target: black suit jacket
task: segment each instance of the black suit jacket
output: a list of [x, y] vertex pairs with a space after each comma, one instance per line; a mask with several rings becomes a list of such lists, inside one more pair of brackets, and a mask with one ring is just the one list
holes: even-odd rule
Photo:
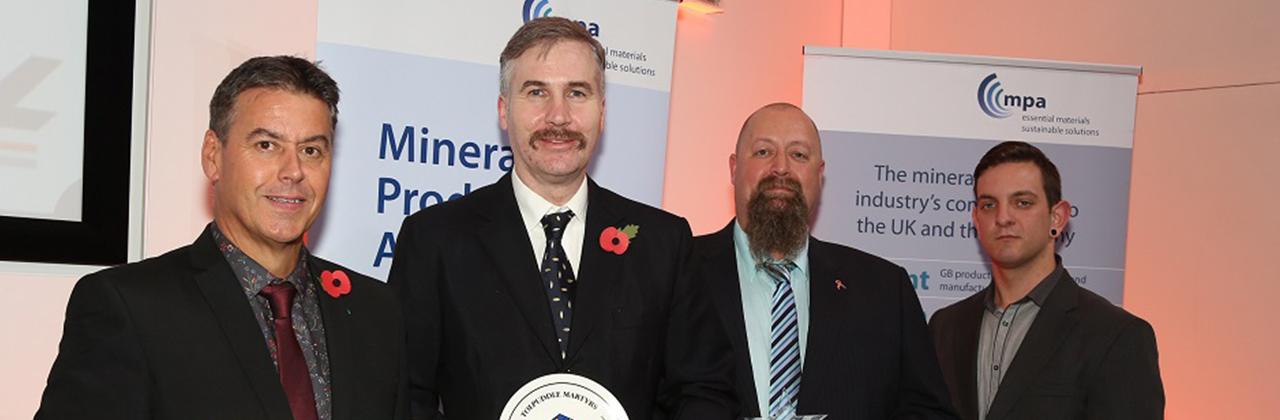
[[[240, 284], [207, 229], [193, 244], [147, 260], [100, 271], [80, 279], [70, 297], [59, 354], [53, 365], [36, 419], [292, 419], [286, 398], [262, 334]], [[328, 348], [334, 419], [407, 419], [407, 402], [402, 319], [389, 288], [379, 282], [347, 269], [352, 286], [351, 292], [336, 299], [323, 292], [318, 292]], [[322, 270], [344, 269], [336, 264], [312, 256], [308, 264], [317, 280]]]
[[[828, 414], [830, 420], [903, 418], [908, 419], [953, 419], [919, 301], [902, 268], [878, 257], [847, 247], [810, 238], [808, 252], [810, 271], [810, 312], [806, 353], [802, 370], [797, 413], [802, 414]], [[747, 342], [733, 236], [732, 220], [723, 230], [694, 239], [700, 266], [700, 279], [713, 287], [715, 306], [729, 334], [735, 357], [735, 385], [743, 416], [760, 417]], [[836, 280], [845, 286], [839, 289]]]
[[[389, 282], [400, 294], [405, 310], [409, 345], [410, 386], [414, 418], [436, 418], [438, 404], [449, 419], [495, 419], [512, 394], [526, 382], [547, 374], [560, 372], [582, 375], [599, 382], [617, 396], [631, 418], [728, 419], [733, 406], [729, 377], [731, 368], [727, 341], [689, 268], [691, 234], [686, 220], [622, 197], [590, 181], [584, 239], [567, 357], [562, 360], [556, 340], [546, 295], [508, 174], [496, 182], [460, 199], [429, 207], [406, 219], [400, 232]], [[640, 230], [623, 256], [604, 251], [598, 243], [603, 228], [637, 224]]]
[[[990, 420], [1017, 419], [1163, 419], [1164, 396], [1158, 368], [1156, 342], [1152, 327], [1146, 322], [1076, 284], [1067, 273], [1059, 279], [1040, 310], [1001, 382], [986, 418]], [[929, 325], [939, 352], [938, 357], [954, 403], [963, 418], [974, 419], [978, 417], [976, 374], [978, 343], [984, 307], [984, 291], [934, 313]]]

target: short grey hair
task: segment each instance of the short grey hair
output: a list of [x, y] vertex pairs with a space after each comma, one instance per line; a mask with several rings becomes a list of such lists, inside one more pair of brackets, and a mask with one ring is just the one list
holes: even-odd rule
[[604, 73], [607, 53], [603, 46], [581, 25], [571, 20], [560, 17], [542, 17], [528, 21], [513, 35], [500, 55], [500, 95], [506, 95], [509, 91], [514, 70], [510, 62], [516, 59], [532, 48], [539, 46], [550, 46], [562, 41], [575, 41], [584, 43], [591, 49], [599, 67], [600, 73], [598, 79], [599, 88], [603, 91]]

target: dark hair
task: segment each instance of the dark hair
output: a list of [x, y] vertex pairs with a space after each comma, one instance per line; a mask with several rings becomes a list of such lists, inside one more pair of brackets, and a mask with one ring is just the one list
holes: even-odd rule
[[326, 103], [330, 112], [332, 127], [336, 127], [338, 110], [339, 90], [334, 80], [314, 63], [302, 58], [291, 56], [262, 56], [249, 59], [231, 71], [221, 82], [216, 89], [209, 105], [210, 116], [209, 128], [224, 142], [235, 111], [234, 106], [238, 95], [249, 89], [263, 87], [279, 89], [295, 93], [307, 94]]
[[1049, 206], [1054, 206], [1062, 197], [1061, 177], [1057, 168], [1040, 149], [1028, 143], [1020, 141], [1007, 141], [999, 144], [990, 149], [980, 160], [974, 170], [974, 189], [976, 194], [977, 181], [984, 172], [993, 167], [1004, 163], [1025, 162], [1033, 163], [1039, 168], [1046, 197]]
[[545, 44], [549, 46], [561, 41], [576, 41], [581, 42], [589, 46], [601, 71], [598, 84], [603, 85], [603, 75], [605, 67], [606, 51], [598, 41], [581, 25], [571, 20], [560, 17], [540, 17], [527, 22], [512, 35], [500, 56], [500, 95], [505, 95], [509, 89], [513, 70], [509, 62], [516, 59], [533, 47]]

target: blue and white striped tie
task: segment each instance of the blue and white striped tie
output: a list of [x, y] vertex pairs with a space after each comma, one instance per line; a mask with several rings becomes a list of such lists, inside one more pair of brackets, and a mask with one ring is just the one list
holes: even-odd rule
[[791, 286], [790, 273], [797, 266], [787, 259], [779, 262], [769, 262], [761, 265], [776, 285], [772, 300], [771, 342], [770, 346], [769, 419], [790, 419], [795, 413], [801, 374], [798, 315], [794, 293]]

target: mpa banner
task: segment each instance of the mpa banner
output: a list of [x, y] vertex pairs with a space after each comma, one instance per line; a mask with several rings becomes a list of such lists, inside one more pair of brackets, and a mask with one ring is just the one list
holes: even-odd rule
[[476, 1], [320, 0], [317, 56], [342, 89], [333, 174], [325, 216], [312, 232], [315, 253], [377, 278], [385, 279], [392, 260], [396, 234], [403, 218], [425, 207], [463, 196], [495, 181], [511, 169], [513, 161], [510, 145], [498, 125], [497, 106], [499, 75], [498, 58], [508, 39], [526, 20], [542, 16], [561, 16], [580, 23], [608, 49], [606, 80], [607, 108], [604, 135], [589, 172], [600, 184], [627, 196], [657, 207], [661, 200], [677, 3], [668, 1], [529, 0], [519, 1]]
[[1026, 60], [806, 47], [804, 70], [804, 105], [822, 132], [826, 169], [824, 195], [814, 233], [819, 237], [850, 245], [895, 261], [907, 269], [927, 314], [980, 291], [990, 283], [991, 275], [970, 217], [974, 204], [972, 170], [983, 153], [1002, 140], [1023, 140], [1039, 146], [1058, 167], [1063, 177], [1063, 198], [1072, 203], [1070, 223], [1056, 245], [1075, 281], [1119, 305], [1122, 300], [1133, 127], [1139, 68]]

